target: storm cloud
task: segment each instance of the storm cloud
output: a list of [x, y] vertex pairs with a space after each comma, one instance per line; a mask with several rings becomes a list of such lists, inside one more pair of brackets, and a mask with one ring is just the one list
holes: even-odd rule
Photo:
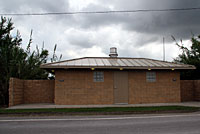
[[[172, 40], [171, 35], [175, 36], [177, 39], [182, 39], [188, 44], [192, 34], [198, 35], [200, 30], [200, 10], [193, 10], [189, 11], [180, 11], [158, 12], [146, 12], [124, 13], [96, 14], [59, 15], [39, 16], [4, 16], [7, 17], [12, 17], [16, 29], [20, 30], [23, 40], [23, 47], [25, 47], [27, 43], [31, 29], [33, 29], [33, 44], [41, 45], [44, 40], [46, 49], [53, 50], [53, 45], [58, 44], [58, 48], [57, 50], [58, 54], [63, 54], [63, 59], [75, 58], [85, 56], [107, 56], [109, 52], [109, 48], [113, 46], [118, 47], [119, 56], [142, 57], [158, 59], [162, 59], [162, 39], [165, 38], [166, 50], [166, 56], [167, 60], [171, 60], [178, 55], [179, 51]], [[0, 13], [35, 13], [58, 12], [89, 11], [101, 11], [118, 10], [161, 9], [200, 7], [200, 0], [130, 0], [75, 0], [77, 1], [69, 0], [61, 0], [57, 1], [51, 0], [42, 0], [44, 1], [36, 0], [33, 1], [29, 0], [10, 0], [8, 1], [0, 0]]]

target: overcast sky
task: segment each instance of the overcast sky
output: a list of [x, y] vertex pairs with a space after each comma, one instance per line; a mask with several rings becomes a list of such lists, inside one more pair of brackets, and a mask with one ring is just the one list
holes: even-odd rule
[[[60, 15], [38, 16], [5, 16], [7, 17], [11, 17], [14, 23], [15, 29], [20, 31], [23, 41], [22, 46], [25, 48], [28, 42], [31, 29], [33, 29], [33, 47], [37, 46], [42, 47], [43, 41], [45, 44], [45, 48], [52, 52], [55, 44], [57, 44], [57, 55], [62, 54], [63, 56], [62, 60], [74, 58], [90, 56], [95, 57], [104, 56], [108, 56], [110, 47], [117, 47], [119, 56], [122, 57], [128, 57], [151, 58], [161, 60], [163, 59], [163, 52], [162, 47], [163, 37], [165, 38], [166, 58], [168, 61], [172, 61], [180, 52], [171, 38], [171, 35], [175, 36], [177, 40], [182, 39], [184, 40], [185, 44], [190, 44], [191, 33], [196, 35], [200, 34], [200, 10], [195, 10], [191, 11], [151, 12], [123, 13], [99, 14]], [[200, 7], [200, 0], [6, 0], [0, 0], [0, 13], [35, 13], [58, 12], [90, 11], [121, 10], [154, 9], [185, 8], [196, 7]]]

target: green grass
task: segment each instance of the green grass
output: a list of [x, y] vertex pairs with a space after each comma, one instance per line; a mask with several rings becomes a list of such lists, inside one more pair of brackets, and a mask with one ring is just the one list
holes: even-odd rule
[[200, 108], [196, 107], [177, 106], [154, 106], [152, 107], [114, 107], [96, 108], [61, 108], [37, 109], [0, 109], [0, 114], [28, 114], [37, 113], [35, 114], [46, 113], [54, 114], [59, 113], [74, 113], [72, 114], [81, 113], [124, 113], [130, 112], [134, 113], [147, 112], [154, 112], [171, 111], [195, 111], [200, 110]]

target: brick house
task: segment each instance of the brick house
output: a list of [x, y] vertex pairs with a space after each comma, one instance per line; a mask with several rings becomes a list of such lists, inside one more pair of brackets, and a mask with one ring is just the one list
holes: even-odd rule
[[180, 71], [191, 69], [195, 69], [193, 65], [178, 64], [170, 62], [156, 60], [143, 58], [128, 58], [118, 57], [117, 53], [116, 48], [111, 48], [110, 57], [87, 57], [75, 59], [68, 60], [52, 63], [45, 64], [40, 67], [42, 68], [56, 72], [55, 73], [54, 103], [62, 105], [79, 105], [102, 104], [128, 104], [151, 103], [168, 103], [179, 102], [181, 101], [180, 84]]

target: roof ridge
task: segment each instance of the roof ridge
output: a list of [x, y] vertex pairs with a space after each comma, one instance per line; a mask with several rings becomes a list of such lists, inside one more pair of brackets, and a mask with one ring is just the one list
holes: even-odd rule
[[[129, 57], [82, 57], [85, 58], [102, 58], [115, 59], [115, 58], [118, 59], [123, 59], [121, 58], [128, 59], [147, 59], [152, 60], [149, 58], [145, 58], [135, 57], [137, 58]], [[154, 59], [153, 58], [153, 60], [154, 60]]]

